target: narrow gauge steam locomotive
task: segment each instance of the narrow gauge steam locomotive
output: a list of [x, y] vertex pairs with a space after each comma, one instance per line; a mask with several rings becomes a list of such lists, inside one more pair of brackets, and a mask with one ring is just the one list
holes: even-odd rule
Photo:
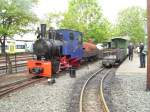
[[31, 73], [37, 76], [41, 76], [50, 77], [53, 75], [51, 74], [55, 74], [65, 69], [67, 69], [73, 67], [79, 67], [81, 62], [83, 58], [90, 58], [97, 57], [98, 53], [97, 50], [99, 49], [92, 50], [92, 55], [89, 54], [91, 54], [91, 50], [85, 53], [85, 52], [88, 47], [87, 48], [83, 48], [83, 36], [81, 32], [67, 29], [63, 29], [55, 30], [49, 29], [48, 31], [48, 35], [46, 35], [46, 24], [41, 24], [41, 30], [37, 40], [34, 42], [33, 47], [33, 51], [37, 58], [38, 59], [33, 60], [29, 60], [27, 64], [29, 71], [29, 73]]
[[108, 49], [105, 49], [103, 53], [102, 65], [105, 67], [112, 67], [112, 66], [120, 64], [127, 56], [127, 48], [129, 40], [129, 37], [125, 36], [123, 37], [116, 37], [112, 38], [110, 42], [108, 42]]

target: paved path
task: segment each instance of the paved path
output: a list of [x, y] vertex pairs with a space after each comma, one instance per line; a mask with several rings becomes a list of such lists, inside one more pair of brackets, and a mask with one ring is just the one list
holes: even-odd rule
[[136, 54], [134, 54], [133, 61], [129, 61], [128, 57], [118, 69], [116, 73], [116, 75], [141, 75], [139, 74], [143, 75], [141, 74], [145, 75], [147, 72], [147, 68], [139, 68], [140, 64], [139, 56]]
[[147, 69], [145, 68], [139, 68], [139, 59], [138, 55], [134, 55], [134, 60], [129, 62], [128, 57], [124, 62], [118, 69], [115, 76], [114, 80], [111, 85], [111, 95], [113, 107], [112, 112], [150, 112], [150, 91], [146, 91], [146, 83], [147, 77], [146, 79], [147, 73]]

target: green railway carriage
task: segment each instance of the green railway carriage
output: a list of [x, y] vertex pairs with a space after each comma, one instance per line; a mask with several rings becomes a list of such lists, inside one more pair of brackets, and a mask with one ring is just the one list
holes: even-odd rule
[[112, 47], [113, 48], [127, 49], [129, 42], [129, 37], [128, 36], [124, 36], [122, 37], [115, 37], [111, 39]]
[[112, 66], [116, 64], [116, 63], [120, 63], [126, 58], [127, 54], [127, 49], [129, 41], [129, 37], [127, 36], [123, 36], [121, 37], [115, 37], [110, 40], [109, 44], [110, 44], [108, 49], [105, 50], [105, 56], [102, 61], [102, 64], [105, 66]]

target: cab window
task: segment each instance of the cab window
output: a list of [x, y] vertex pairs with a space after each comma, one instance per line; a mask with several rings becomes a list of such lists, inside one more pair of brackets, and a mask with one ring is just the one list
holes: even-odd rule
[[63, 34], [62, 33], [58, 33], [58, 31], [56, 34], [56, 38], [54, 39], [59, 40], [63, 40]]
[[82, 43], [82, 35], [81, 33], [78, 37], [78, 40], [81, 45]]
[[70, 40], [74, 40], [74, 35], [72, 31], [69, 36]]

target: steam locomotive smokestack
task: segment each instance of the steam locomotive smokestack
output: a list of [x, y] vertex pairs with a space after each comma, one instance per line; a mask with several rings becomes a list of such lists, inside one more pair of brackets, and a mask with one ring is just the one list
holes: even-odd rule
[[41, 38], [45, 38], [46, 36], [46, 24], [41, 24]]

